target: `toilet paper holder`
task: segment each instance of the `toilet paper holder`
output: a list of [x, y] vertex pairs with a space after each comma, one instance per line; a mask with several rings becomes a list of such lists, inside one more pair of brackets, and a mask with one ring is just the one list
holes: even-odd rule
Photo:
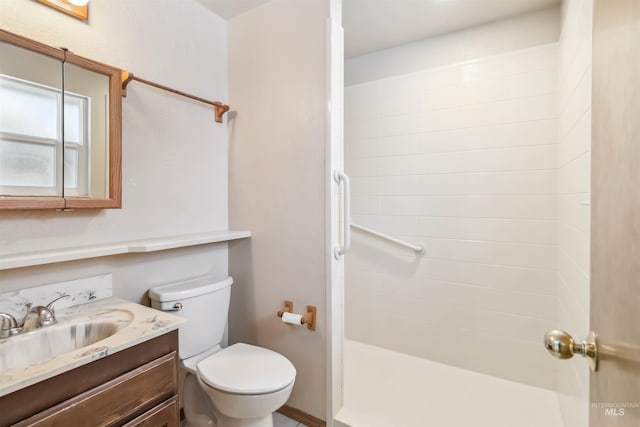
[[[301, 324], [306, 325], [308, 329], [315, 331], [316, 329], [316, 307], [314, 306], [307, 305], [307, 312], [301, 316]], [[293, 301], [284, 301], [284, 308], [278, 311], [277, 314], [278, 317], [283, 317], [283, 313], [293, 313]]]

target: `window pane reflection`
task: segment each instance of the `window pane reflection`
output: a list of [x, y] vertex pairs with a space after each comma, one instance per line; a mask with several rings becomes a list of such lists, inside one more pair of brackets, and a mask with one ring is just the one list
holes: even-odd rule
[[0, 131], [55, 140], [58, 134], [58, 94], [51, 90], [0, 75]]
[[55, 173], [56, 168], [55, 147], [50, 145], [36, 144], [4, 140], [0, 140], [0, 186], [17, 186], [40, 187], [49, 187], [54, 188], [56, 184]]

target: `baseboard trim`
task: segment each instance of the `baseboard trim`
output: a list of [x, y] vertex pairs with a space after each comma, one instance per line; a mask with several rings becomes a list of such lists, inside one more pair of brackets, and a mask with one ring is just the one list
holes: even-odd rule
[[284, 405], [276, 411], [284, 415], [309, 427], [326, 427], [326, 422], [322, 420], [304, 412], [296, 408], [291, 407], [287, 405]]

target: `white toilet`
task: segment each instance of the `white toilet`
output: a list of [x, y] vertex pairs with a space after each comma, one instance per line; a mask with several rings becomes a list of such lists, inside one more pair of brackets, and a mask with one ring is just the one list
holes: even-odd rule
[[151, 288], [149, 294], [153, 308], [174, 313], [189, 320], [179, 327], [179, 357], [186, 372], [183, 394], [183, 406], [188, 427], [216, 426], [221, 427], [273, 427], [272, 413], [287, 401], [294, 385], [296, 370], [288, 359], [276, 352], [256, 346], [240, 343], [222, 349], [220, 345], [226, 324], [230, 300], [230, 291], [233, 281], [231, 277], [222, 278], [204, 277], [197, 279]]

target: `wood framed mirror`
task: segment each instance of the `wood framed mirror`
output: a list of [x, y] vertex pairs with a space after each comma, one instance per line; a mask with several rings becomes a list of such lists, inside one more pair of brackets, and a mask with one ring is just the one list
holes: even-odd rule
[[122, 106], [121, 70], [74, 54], [64, 49], [55, 48], [0, 29], [0, 210], [16, 209], [89, 209], [121, 208], [121, 136]]

